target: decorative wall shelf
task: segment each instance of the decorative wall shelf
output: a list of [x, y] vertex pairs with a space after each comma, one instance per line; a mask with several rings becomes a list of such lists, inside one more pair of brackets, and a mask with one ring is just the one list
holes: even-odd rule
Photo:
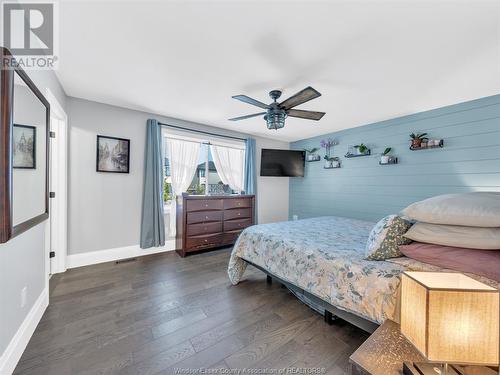
[[383, 163], [380, 161], [379, 160], [379, 165], [389, 165], [398, 164], [398, 158], [396, 157], [394, 157], [390, 159], [389, 160], [387, 163]]
[[438, 145], [435, 145], [423, 147], [415, 147], [412, 145], [410, 145], [409, 149], [413, 151], [424, 150], [428, 149], [443, 148], [444, 146], [444, 141], [445, 140], [441, 139]]
[[345, 156], [347, 158], [351, 158], [367, 156], [371, 155], [371, 150], [369, 150], [362, 154], [360, 154], [346, 153]]

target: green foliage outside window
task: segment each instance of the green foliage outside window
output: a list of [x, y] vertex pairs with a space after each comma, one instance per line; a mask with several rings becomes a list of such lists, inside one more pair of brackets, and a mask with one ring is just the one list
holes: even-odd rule
[[163, 198], [164, 202], [166, 202], [172, 199], [172, 193], [171, 184], [169, 183], [164, 183], [163, 192]]
[[199, 183], [196, 187], [196, 195], [201, 195], [205, 194], [205, 186], [200, 184]]

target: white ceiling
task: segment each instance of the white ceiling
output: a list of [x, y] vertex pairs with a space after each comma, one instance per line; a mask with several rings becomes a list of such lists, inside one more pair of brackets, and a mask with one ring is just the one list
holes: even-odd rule
[[[61, 1], [60, 6], [60, 67], [57, 73], [68, 95], [274, 138], [291, 141], [482, 97], [500, 93], [500, 1], [463, 1], [305, 1], [138, 1]], [[297, 108], [325, 111], [326, 115], [319, 122], [288, 118], [284, 130], [268, 131], [262, 118], [255, 118], [234, 123], [227, 118], [259, 112], [258, 108], [231, 99], [232, 95], [245, 94], [265, 102], [271, 102], [267, 91], [278, 88], [283, 90], [283, 100], [310, 84], [324, 95]]]

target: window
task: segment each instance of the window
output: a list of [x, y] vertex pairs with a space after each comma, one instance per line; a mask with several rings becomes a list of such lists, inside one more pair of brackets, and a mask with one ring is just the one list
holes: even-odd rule
[[208, 184], [209, 194], [217, 195], [218, 194], [228, 194], [235, 193], [228, 185], [224, 185], [216, 169], [215, 165], [210, 148], [209, 147], [208, 153], [209, 175]]
[[164, 193], [163, 198], [168, 205], [173, 198], [171, 184], [171, 173], [166, 140], [169, 136], [188, 140], [200, 142], [200, 152], [195, 173], [188, 189], [187, 193], [193, 195], [207, 195], [228, 194], [237, 193], [228, 186], [224, 184], [216, 168], [210, 148], [210, 144], [214, 144], [237, 148], [244, 149], [245, 145], [243, 141], [231, 141], [220, 140], [217, 138], [211, 139], [199, 137], [198, 135], [185, 132], [173, 131], [167, 129], [163, 131], [164, 139], [163, 145], [164, 159]]
[[200, 153], [196, 170], [195, 174], [191, 183], [187, 191], [188, 194], [195, 195], [205, 195], [206, 193], [205, 177], [206, 167], [206, 153], [209, 148], [207, 144], [202, 143], [200, 149]]

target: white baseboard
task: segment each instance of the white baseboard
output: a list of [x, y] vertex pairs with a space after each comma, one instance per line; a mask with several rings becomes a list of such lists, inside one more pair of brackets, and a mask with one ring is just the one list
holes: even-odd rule
[[96, 264], [113, 261], [130, 258], [148, 255], [158, 253], [175, 250], [175, 240], [167, 240], [164, 247], [154, 247], [146, 249], [141, 249], [139, 245], [108, 249], [75, 254], [67, 256], [67, 268], [74, 268], [83, 266]]
[[12, 374], [29, 342], [48, 305], [49, 301], [49, 295], [48, 288], [45, 288], [42, 292], [29, 312], [9, 344], [0, 358], [0, 374], [5, 375]]

